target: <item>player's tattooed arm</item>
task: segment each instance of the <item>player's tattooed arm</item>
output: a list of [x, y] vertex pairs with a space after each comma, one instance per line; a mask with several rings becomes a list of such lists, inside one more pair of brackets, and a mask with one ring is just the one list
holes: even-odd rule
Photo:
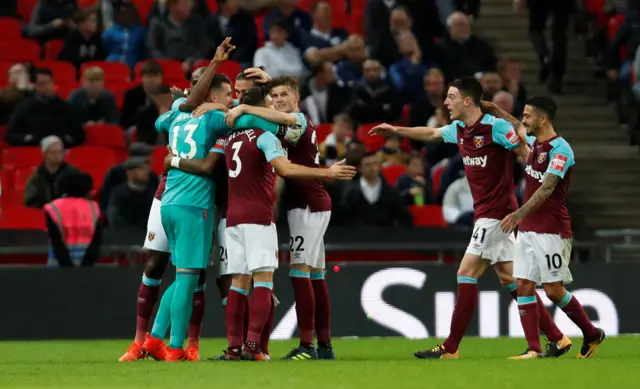
[[518, 135], [522, 142], [526, 145], [526, 129], [519, 120], [501, 108], [495, 103], [486, 101], [482, 101], [481, 104], [482, 109], [495, 116], [503, 119], [509, 122], [516, 131]]
[[543, 180], [542, 184], [525, 204], [513, 213], [508, 215], [501, 221], [500, 226], [503, 232], [511, 233], [517, 226], [523, 218], [542, 206], [553, 192], [557, 184], [560, 180], [560, 177], [554, 174], [545, 174]]

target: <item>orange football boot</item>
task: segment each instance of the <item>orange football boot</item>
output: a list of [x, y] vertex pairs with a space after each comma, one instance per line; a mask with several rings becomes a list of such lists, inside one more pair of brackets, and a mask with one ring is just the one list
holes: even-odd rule
[[121, 362], [135, 361], [140, 360], [146, 358], [146, 354], [142, 351], [142, 344], [137, 343], [133, 342], [126, 351], [119, 359], [118, 361]]
[[179, 349], [166, 348], [166, 356], [164, 360], [167, 362], [176, 362], [187, 361], [188, 357], [184, 349], [181, 348]]
[[195, 345], [191, 346], [188, 346], [186, 350], [186, 356], [188, 361], [198, 361], [200, 360], [199, 353], [199, 347]]
[[142, 347], [142, 351], [154, 359], [158, 361], [164, 361], [167, 355], [167, 348], [162, 339], [158, 339], [153, 337], [147, 332], [145, 341]]

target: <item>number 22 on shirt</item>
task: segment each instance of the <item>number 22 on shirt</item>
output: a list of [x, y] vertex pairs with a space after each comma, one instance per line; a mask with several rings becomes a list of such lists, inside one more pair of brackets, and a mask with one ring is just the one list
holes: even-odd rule
[[[172, 153], [182, 158], [191, 159], [196, 156], [197, 150], [197, 145], [193, 137], [194, 131], [198, 128], [198, 124], [187, 124], [182, 127], [180, 126], [174, 126], [172, 133], [172, 141], [171, 145]], [[182, 143], [188, 147], [188, 151], [186, 152], [181, 151], [183, 147], [178, 148], [179, 144], [178, 144], [180, 136], [181, 131], [187, 132]]]

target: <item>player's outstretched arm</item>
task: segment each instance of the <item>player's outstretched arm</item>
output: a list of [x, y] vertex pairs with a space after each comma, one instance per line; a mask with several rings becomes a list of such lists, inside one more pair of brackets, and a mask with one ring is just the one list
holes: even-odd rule
[[185, 112], [191, 112], [206, 100], [210, 85], [219, 65], [228, 59], [229, 55], [235, 48], [235, 46], [231, 45], [231, 38], [227, 37], [216, 50], [215, 56], [207, 68], [205, 72], [192, 89], [186, 101], [179, 106], [179, 110]]
[[226, 116], [226, 120], [231, 127], [240, 115], [248, 114], [256, 116], [268, 121], [283, 125], [292, 126], [296, 125], [298, 121], [297, 114], [281, 112], [270, 108], [246, 105], [247, 104], [242, 104], [232, 109]]
[[297, 179], [301, 180], [308, 179], [319, 179], [330, 178], [344, 180], [350, 180], [356, 175], [356, 167], [345, 165], [345, 160], [336, 163], [329, 168], [312, 168], [292, 163], [284, 155], [271, 160], [270, 163], [278, 172], [282, 176], [286, 178]]
[[375, 127], [369, 131], [369, 135], [378, 135], [383, 136], [394, 135], [398, 135], [403, 137], [426, 142], [433, 141], [439, 141], [443, 139], [441, 128], [419, 127], [405, 127], [395, 126], [385, 123], [384, 123]]

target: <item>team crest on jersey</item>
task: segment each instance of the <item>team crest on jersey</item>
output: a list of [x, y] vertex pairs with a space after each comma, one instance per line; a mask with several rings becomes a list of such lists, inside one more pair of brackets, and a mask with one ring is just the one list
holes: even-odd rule
[[474, 136], [474, 146], [477, 148], [479, 148], [483, 146], [484, 144], [484, 136]]
[[148, 232], [148, 239], [150, 242], [154, 240], [155, 237], [155, 233], [153, 232]]
[[538, 154], [537, 161], [540, 164], [542, 164], [547, 158], [548, 153], [547, 152], [543, 152]]

